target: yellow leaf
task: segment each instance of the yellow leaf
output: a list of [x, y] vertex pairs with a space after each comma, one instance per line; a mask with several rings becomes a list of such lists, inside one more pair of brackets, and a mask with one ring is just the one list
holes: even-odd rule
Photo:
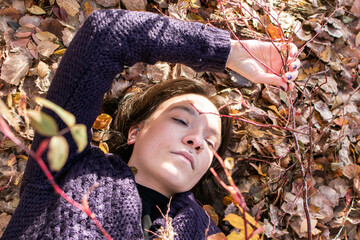
[[52, 171], [59, 171], [65, 165], [68, 155], [69, 151], [69, 147], [67, 142], [65, 138], [62, 136], [55, 136], [51, 138], [49, 145], [49, 150], [47, 155], [49, 163], [49, 166]]
[[[235, 232], [237, 231], [232, 231], [227, 237], [228, 240], [236, 240], [245, 239], [245, 235], [244, 231], [242, 231], [239, 233]], [[254, 239], [253, 237], [252, 239]]]
[[109, 153], [109, 148], [106, 142], [101, 142], [99, 143], [99, 147], [105, 154]]
[[208, 205], [204, 205], [203, 208], [206, 212], [211, 218], [215, 223], [217, 226], [219, 222], [219, 218], [215, 210], [212, 206]]
[[92, 127], [93, 129], [100, 130], [108, 130], [110, 125], [112, 121], [112, 117], [109, 115], [104, 113], [100, 115], [96, 118], [96, 119]]
[[71, 16], [75, 16], [79, 11], [80, 6], [76, 0], [56, 0], [57, 4], [61, 7]]
[[222, 202], [223, 202], [224, 205], [227, 206], [234, 202], [232, 195], [231, 194], [229, 195], [224, 197]]
[[35, 34], [37, 38], [41, 41], [56, 41], [58, 38], [54, 34], [47, 31], [42, 31], [44, 32], [39, 32]]
[[35, 15], [42, 15], [47, 13], [41, 8], [38, 6], [34, 5], [31, 7], [26, 9], [29, 11], [29, 12]]
[[89, 2], [85, 2], [84, 7], [83, 5], [83, 9], [85, 17], [86, 19], [94, 10], [92, 6], [91, 6]]
[[65, 49], [60, 49], [54, 52], [55, 55], [63, 55], [65, 53], [66, 49], [64, 48]]

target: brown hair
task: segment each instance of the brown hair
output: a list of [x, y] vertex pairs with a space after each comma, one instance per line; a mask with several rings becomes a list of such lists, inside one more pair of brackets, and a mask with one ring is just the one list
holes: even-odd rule
[[[133, 87], [134, 91], [124, 96], [118, 107], [116, 115], [114, 119], [112, 130], [121, 134], [111, 138], [113, 139], [109, 141], [110, 152], [121, 155], [124, 161], [128, 161], [132, 153], [133, 147], [126, 144], [130, 127], [139, 123], [149, 118], [152, 113], [156, 110], [161, 103], [173, 97], [186, 94], [197, 94], [207, 98], [217, 107], [221, 115], [229, 115], [229, 109], [227, 106], [224, 98], [216, 94], [215, 88], [212, 85], [200, 80], [180, 78], [182, 79], [168, 80], [153, 85], [145, 84], [141, 84]], [[221, 157], [225, 153], [231, 136], [232, 128], [232, 119], [223, 116], [221, 119], [222, 130], [221, 143], [217, 151]], [[212, 167], [217, 167], [219, 161], [215, 160], [212, 165]], [[202, 192], [205, 190], [198, 184], [195, 188], [200, 187]], [[210, 177], [206, 173], [203, 178]]]

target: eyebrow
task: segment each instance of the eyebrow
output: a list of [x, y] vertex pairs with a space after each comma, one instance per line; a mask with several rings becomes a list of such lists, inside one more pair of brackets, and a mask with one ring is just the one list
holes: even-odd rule
[[194, 116], [199, 115], [199, 113], [194, 109], [187, 106], [181, 105], [177, 105], [172, 107], [171, 106], [170, 111], [175, 110], [181, 110], [185, 111]]

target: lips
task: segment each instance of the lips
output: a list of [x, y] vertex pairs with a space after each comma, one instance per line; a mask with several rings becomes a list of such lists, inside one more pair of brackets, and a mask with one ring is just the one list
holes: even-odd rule
[[174, 151], [176, 152], [171, 152], [182, 157], [186, 160], [190, 162], [192, 169], [194, 169], [194, 159], [193, 155], [186, 151]]

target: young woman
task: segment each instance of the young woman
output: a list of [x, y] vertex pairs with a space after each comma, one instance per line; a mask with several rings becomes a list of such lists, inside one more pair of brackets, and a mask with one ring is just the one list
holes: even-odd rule
[[[194, 80], [169, 80], [154, 86], [121, 104], [116, 125], [123, 134], [129, 147], [118, 154], [104, 154], [100, 149], [89, 144], [83, 152], [78, 155], [76, 145], [69, 134], [65, 135], [70, 144], [70, 153], [66, 164], [60, 171], [53, 173], [56, 180], [65, 193], [80, 202], [82, 197], [94, 183], [100, 184], [89, 195], [89, 206], [104, 227], [114, 239], [141, 239], [154, 237], [145, 230], [157, 231], [166, 223], [157, 210], [158, 205], [164, 213], [171, 196], [170, 215], [175, 239], [201, 239], [220, 231], [205, 213], [189, 191], [196, 185], [209, 168], [213, 160], [212, 148], [222, 153], [229, 137], [230, 125], [228, 120], [219, 117], [219, 108], [223, 103], [207, 91], [205, 84]], [[122, 71], [124, 65], [130, 66], [138, 62], [153, 64], [159, 61], [185, 64], [199, 71], [221, 71], [227, 66], [253, 81], [259, 83], [267, 83], [279, 86], [286, 90], [292, 87], [287, 80], [295, 79], [300, 62], [292, 58], [288, 73], [282, 72], [282, 62], [277, 50], [271, 43], [252, 41], [243, 42], [255, 56], [285, 78], [274, 75], [256, 61], [235, 41], [231, 41], [228, 32], [201, 24], [180, 21], [149, 13], [118, 10], [107, 10], [93, 13], [76, 35], [63, 58], [46, 97], [75, 115], [77, 122], [87, 125], [89, 142], [91, 138], [91, 127], [99, 112], [105, 92], [109, 90], [116, 74]], [[103, 235], [88, 217], [56, 194], [35, 161], [30, 158], [23, 178], [20, 202], [1, 239], [104, 239]], [[36, 150], [44, 137], [36, 134], [31, 148]], [[66, 125], [50, 110], [43, 109], [57, 120], [60, 130]], [[297, 49], [291, 44], [290, 57], [294, 57]], [[137, 168], [135, 176], [130, 166]], [[223, 108], [220, 114], [226, 114], [227, 109]], [[42, 157], [46, 162], [46, 153]]]

